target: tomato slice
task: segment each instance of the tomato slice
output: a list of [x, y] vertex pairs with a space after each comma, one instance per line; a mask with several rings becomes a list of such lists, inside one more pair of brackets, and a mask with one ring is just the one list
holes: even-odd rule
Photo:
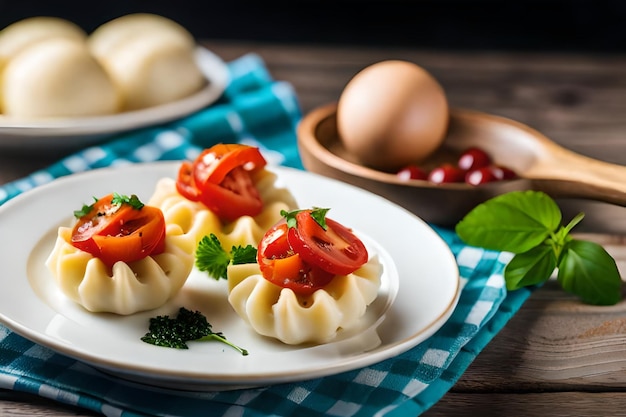
[[262, 168], [266, 165], [266, 161], [260, 152], [258, 148], [240, 144], [217, 144], [210, 148], [205, 150], [198, 156], [194, 162], [194, 179], [198, 186], [202, 189], [206, 182], [210, 182], [216, 184], [220, 184], [232, 170], [238, 167], [242, 167], [249, 172]]
[[199, 201], [200, 197], [200, 193], [195, 184], [193, 173], [193, 164], [188, 161], [183, 161], [179, 169], [176, 183], [176, 187], [179, 193], [189, 200], [194, 201]]
[[130, 218], [120, 225], [118, 235], [95, 235], [93, 239], [99, 250], [97, 257], [101, 259], [105, 264], [111, 266], [119, 261], [127, 263], [136, 261], [144, 258], [149, 255], [161, 253], [165, 250], [165, 222], [162, 213], [159, 209], [154, 207], [144, 206], [140, 211], [140, 215]]
[[257, 253], [257, 257], [262, 269], [264, 260], [271, 260], [277, 258], [289, 256], [293, 253], [287, 239], [288, 226], [285, 219], [283, 218], [274, 225], [265, 233], [258, 246]]
[[269, 281], [281, 287], [293, 290], [295, 294], [306, 295], [311, 294], [325, 286], [334, 278], [335, 274], [325, 271], [317, 266], [304, 262], [299, 254], [295, 253], [289, 246], [287, 237], [288, 229], [286, 222], [282, 220], [268, 230], [260, 242], [257, 253], [258, 262], [263, 276]]
[[100, 259], [109, 267], [119, 261], [129, 263], [163, 252], [165, 248], [165, 222], [162, 211], [156, 207], [144, 206], [140, 209], [136, 209], [128, 204], [112, 204], [112, 194], [98, 200], [87, 215], [81, 217], [73, 229], [71, 241], [72, 245]]
[[180, 194], [192, 201], [200, 201], [225, 221], [233, 221], [244, 215], [254, 216], [259, 215], [263, 208], [263, 203], [251, 175], [256, 171], [264, 167], [267, 163], [258, 148], [246, 145], [236, 144], [218, 144], [205, 150], [192, 162], [184, 161], [179, 169], [176, 186]]
[[209, 181], [203, 184], [199, 200], [222, 219], [226, 221], [233, 221], [245, 215], [255, 216], [261, 213], [263, 208], [262, 200], [249, 174], [240, 167], [231, 171], [220, 184], [215, 184]]
[[309, 295], [326, 286], [335, 276], [335, 274], [329, 273], [314, 265], [308, 264], [301, 259], [300, 255], [296, 253], [290, 256], [274, 259], [268, 262], [262, 272], [265, 279], [283, 288], [288, 288], [301, 295]]
[[288, 229], [288, 240], [290, 247], [302, 257], [305, 262], [318, 266], [326, 271], [340, 275], [345, 275], [353, 272], [368, 261], [368, 253], [364, 244], [350, 229], [331, 219], [326, 218], [326, 231], [311, 215], [311, 210], [303, 210], [296, 214], [296, 226]]
[[93, 241], [93, 236], [99, 234], [107, 235], [117, 233], [118, 224], [122, 223], [128, 216], [133, 207], [125, 204], [121, 205], [113, 204], [113, 193], [99, 199], [91, 206], [91, 210], [80, 218], [74, 226], [71, 240], [73, 245], [79, 249], [88, 252], [96, 251], [97, 247]]

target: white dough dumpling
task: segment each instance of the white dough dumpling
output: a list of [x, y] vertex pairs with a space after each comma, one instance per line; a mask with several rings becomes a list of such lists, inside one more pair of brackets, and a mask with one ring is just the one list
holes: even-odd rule
[[193, 251], [194, 243], [175, 225], [166, 225], [165, 251], [130, 263], [117, 262], [110, 269], [99, 259], [86, 252], [79, 250], [70, 243], [72, 229], [67, 227], [59, 227], [55, 245], [45, 264], [52, 273], [62, 293], [69, 298], [91, 312], [106, 312], [127, 315], [160, 307], [177, 293], [185, 283], [193, 267], [194, 261]]
[[79, 41], [85, 41], [87, 37], [87, 33], [77, 25], [64, 19], [50, 16], [37, 16], [18, 21], [6, 27], [0, 31], [0, 68], [13, 57], [30, 46], [38, 42], [55, 38], [73, 39]]
[[144, 205], [136, 195], [124, 195], [113, 193], [101, 197], [73, 212], [76, 219], [71, 227], [63, 226], [58, 227], [55, 244], [45, 263], [63, 294], [90, 312], [105, 312], [126, 315], [160, 307], [177, 293], [185, 283], [193, 268], [195, 243], [189, 236], [184, 234], [178, 225], [166, 223], [164, 213], [158, 208]]
[[354, 272], [347, 275], [338, 275], [326, 286], [309, 295], [296, 295], [293, 290], [281, 287], [270, 282], [262, 276], [258, 264], [250, 264], [232, 265], [228, 267], [229, 302], [238, 315], [243, 319], [259, 334], [277, 339], [286, 344], [294, 345], [305, 343], [325, 343], [333, 340], [341, 329], [347, 329], [355, 325], [365, 313], [367, 308], [376, 298], [381, 284], [382, 266], [377, 256], [373, 256], [368, 262]]
[[69, 117], [111, 114], [118, 112], [120, 107], [120, 97], [114, 84], [104, 69], [90, 53], [84, 42], [65, 38], [52, 38], [32, 45], [11, 59], [7, 64], [2, 74], [2, 92], [4, 113], [8, 116], [24, 118]]
[[[81, 42], [85, 42], [87, 38], [87, 33], [77, 25], [64, 19], [50, 16], [37, 16], [20, 20], [11, 24], [0, 31], [0, 75], [8, 63], [18, 54], [39, 42], [57, 38], [74, 40]], [[2, 97], [0, 94], [0, 107], [2, 107]]]
[[207, 81], [196, 60], [196, 44], [191, 34], [175, 22], [161, 16], [149, 14], [130, 14], [106, 23], [95, 30], [88, 39], [88, 45], [93, 54], [103, 65], [122, 93], [124, 101], [124, 110], [135, 110], [154, 106], [181, 99], [196, 92], [206, 85]]
[[209, 83], [198, 62], [196, 41], [192, 34], [180, 24], [166, 17], [149, 13], [135, 13], [122, 16], [102, 24], [89, 34], [75, 23], [58, 17], [42, 16], [23, 19], [0, 30], [0, 111], [7, 116], [26, 119], [101, 116], [148, 108], [177, 101], [198, 92]]
[[167, 36], [177, 39], [192, 49], [195, 45], [195, 39], [185, 28], [176, 22], [163, 16], [149, 13], [134, 13], [122, 16], [109, 21], [101, 25], [90, 34], [87, 40], [90, 49], [93, 55], [100, 59], [104, 58], [134, 38], [141, 37], [148, 37], [155, 33], [167, 33]]
[[196, 243], [212, 233], [216, 235], [223, 247], [241, 246], [252, 245], [256, 247], [268, 228], [281, 219], [280, 210], [290, 211], [296, 208], [296, 201], [289, 190], [276, 185], [277, 175], [269, 170], [263, 169], [254, 174], [254, 182], [263, 201], [263, 211], [256, 216], [243, 216], [231, 222], [222, 222], [219, 217], [200, 202], [194, 202], [187, 199], [176, 190], [176, 180], [169, 178], [163, 178], [158, 181], [154, 192], [147, 204], [161, 208], [168, 224], [178, 224], [186, 235], [192, 236]]

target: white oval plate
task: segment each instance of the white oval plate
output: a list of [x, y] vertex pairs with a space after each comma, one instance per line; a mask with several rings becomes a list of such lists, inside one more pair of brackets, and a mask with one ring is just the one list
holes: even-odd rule
[[221, 96], [229, 81], [230, 77], [226, 63], [219, 57], [207, 49], [200, 47], [196, 51], [196, 58], [207, 80], [207, 85], [194, 94], [176, 101], [144, 109], [103, 116], [30, 120], [19, 120], [0, 115], [0, 150], [45, 150], [64, 151], [83, 147], [97, 143], [111, 135], [147, 126], [169, 122], [190, 114], [213, 103]]
[[[291, 346], [259, 336], [236, 315], [228, 303], [226, 280], [217, 281], [195, 270], [180, 293], [162, 308], [129, 316], [89, 313], [64, 297], [43, 263], [53, 247], [57, 226], [71, 223], [71, 213], [93, 197], [115, 192], [137, 195], [146, 202], [153, 192], [157, 180], [166, 176], [175, 177], [179, 162], [160, 162], [97, 170], [62, 178], [23, 194], [0, 206], [0, 263], [3, 267], [0, 276], [0, 321], [15, 332], [35, 342], [120, 377], [155, 386], [194, 390], [221, 390], [304, 380], [359, 368], [393, 357], [415, 346], [430, 336], [444, 324], [457, 304], [460, 291], [458, 267], [448, 246], [427, 224], [406, 210], [374, 194], [341, 182], [303, 171], [280, 167], [270, 168], [279, 175], [280, 184], [289, 187], [302, 208], [317, 206], [331, 208], [328, 216], [352, 228], [363, 240], [371, 254], [378, 253], [385, 270], [379, 295], [357, 328], [339, 334], [333, 342], [315, 346]], [[192, 342], [189, 351], [152, 346], [139, 340], [147, 331], [149, 318], [161, 314], [175, 314], [180, 306], [205, 313], [215, 332], [222, 332], [231, 342], [248, 349], [248, 357], [219, 342]]]

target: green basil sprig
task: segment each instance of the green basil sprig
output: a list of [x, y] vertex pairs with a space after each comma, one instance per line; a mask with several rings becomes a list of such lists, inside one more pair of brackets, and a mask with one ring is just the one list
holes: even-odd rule
[[569, 232], [583, 219], [584, 214], [580, 213], [565, 226], [561, 225], [562, 213], [555, 201], [545, 193], [534, 191], [516, 191], [497, 196], [477, 206], [464, 217], [455, 227], [455, 231], [466, 244], [487, 249], [509, 252], [515, 254], [505, 268], [504, 275], [507, 289], [512, 291], [520, 288], [539, 284], [549, 279], [557, 269], [557, 281], [564, 290], [577, 296], [585, 303], [596, 305], [612, 305], [620, 301], [622, 281], [615, 261], [602, 246], [597, 243], [573, 238]]

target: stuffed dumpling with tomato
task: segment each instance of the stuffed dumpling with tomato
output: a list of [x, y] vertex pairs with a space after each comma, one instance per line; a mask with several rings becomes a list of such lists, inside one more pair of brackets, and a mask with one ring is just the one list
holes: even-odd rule
[[228, 266], [227, 275], [229, 294], [228, 300], [235, 311], [259, 334], [277, 339], [291, 345], [306, 343], [325, 343], [334, 339], [340, 330], [355, 326], [364, 315], [368, 306], [376, 299], [381, 284], [382, 266], [377, 255], [370, 256], [364, 244], [350, 229], [335, 221], [325, 217], [327, 209], [298, 210], [288, 213], [283, 212], [285, 217], [268, 230], [260, 242], [257, 252], [257, 263], [247, 263]]
[[295, 199], [289, 190], [276, 185], [277, 175], [266, 169], [267, 162], [257, 147], [239, 144], [219, 144], [203, 151], [192, 161], [182, 162], [176, 179], [163, 178], [157, 182], [156, 189], [147, 204], [162, 208], [168, 223], [178, 224], [186, 235], [193, 236], [197, 244], [204, 236], [215, 234], [225, 247], [252, 245], [256, 247], [266, 230], [279, 220], [281, 210], [293, 210], [296, 206]]
[[105, 312], [127, 315], [160, 307], [177, 293], [185, 283], [193, 267], [194, 261], [193, 253], [195, 242], [183, 233], [178, 225], [167, 223], [161, 209], [143, 204], [135, 195], [129, 196], [113, 193], [98, 199], [91, 205], [85, 205], [74, 213], [77, 220], [72, 227], [59, 227], [54, 248], [46, 260], [46, 264], [64, 295], [91, 312]]

